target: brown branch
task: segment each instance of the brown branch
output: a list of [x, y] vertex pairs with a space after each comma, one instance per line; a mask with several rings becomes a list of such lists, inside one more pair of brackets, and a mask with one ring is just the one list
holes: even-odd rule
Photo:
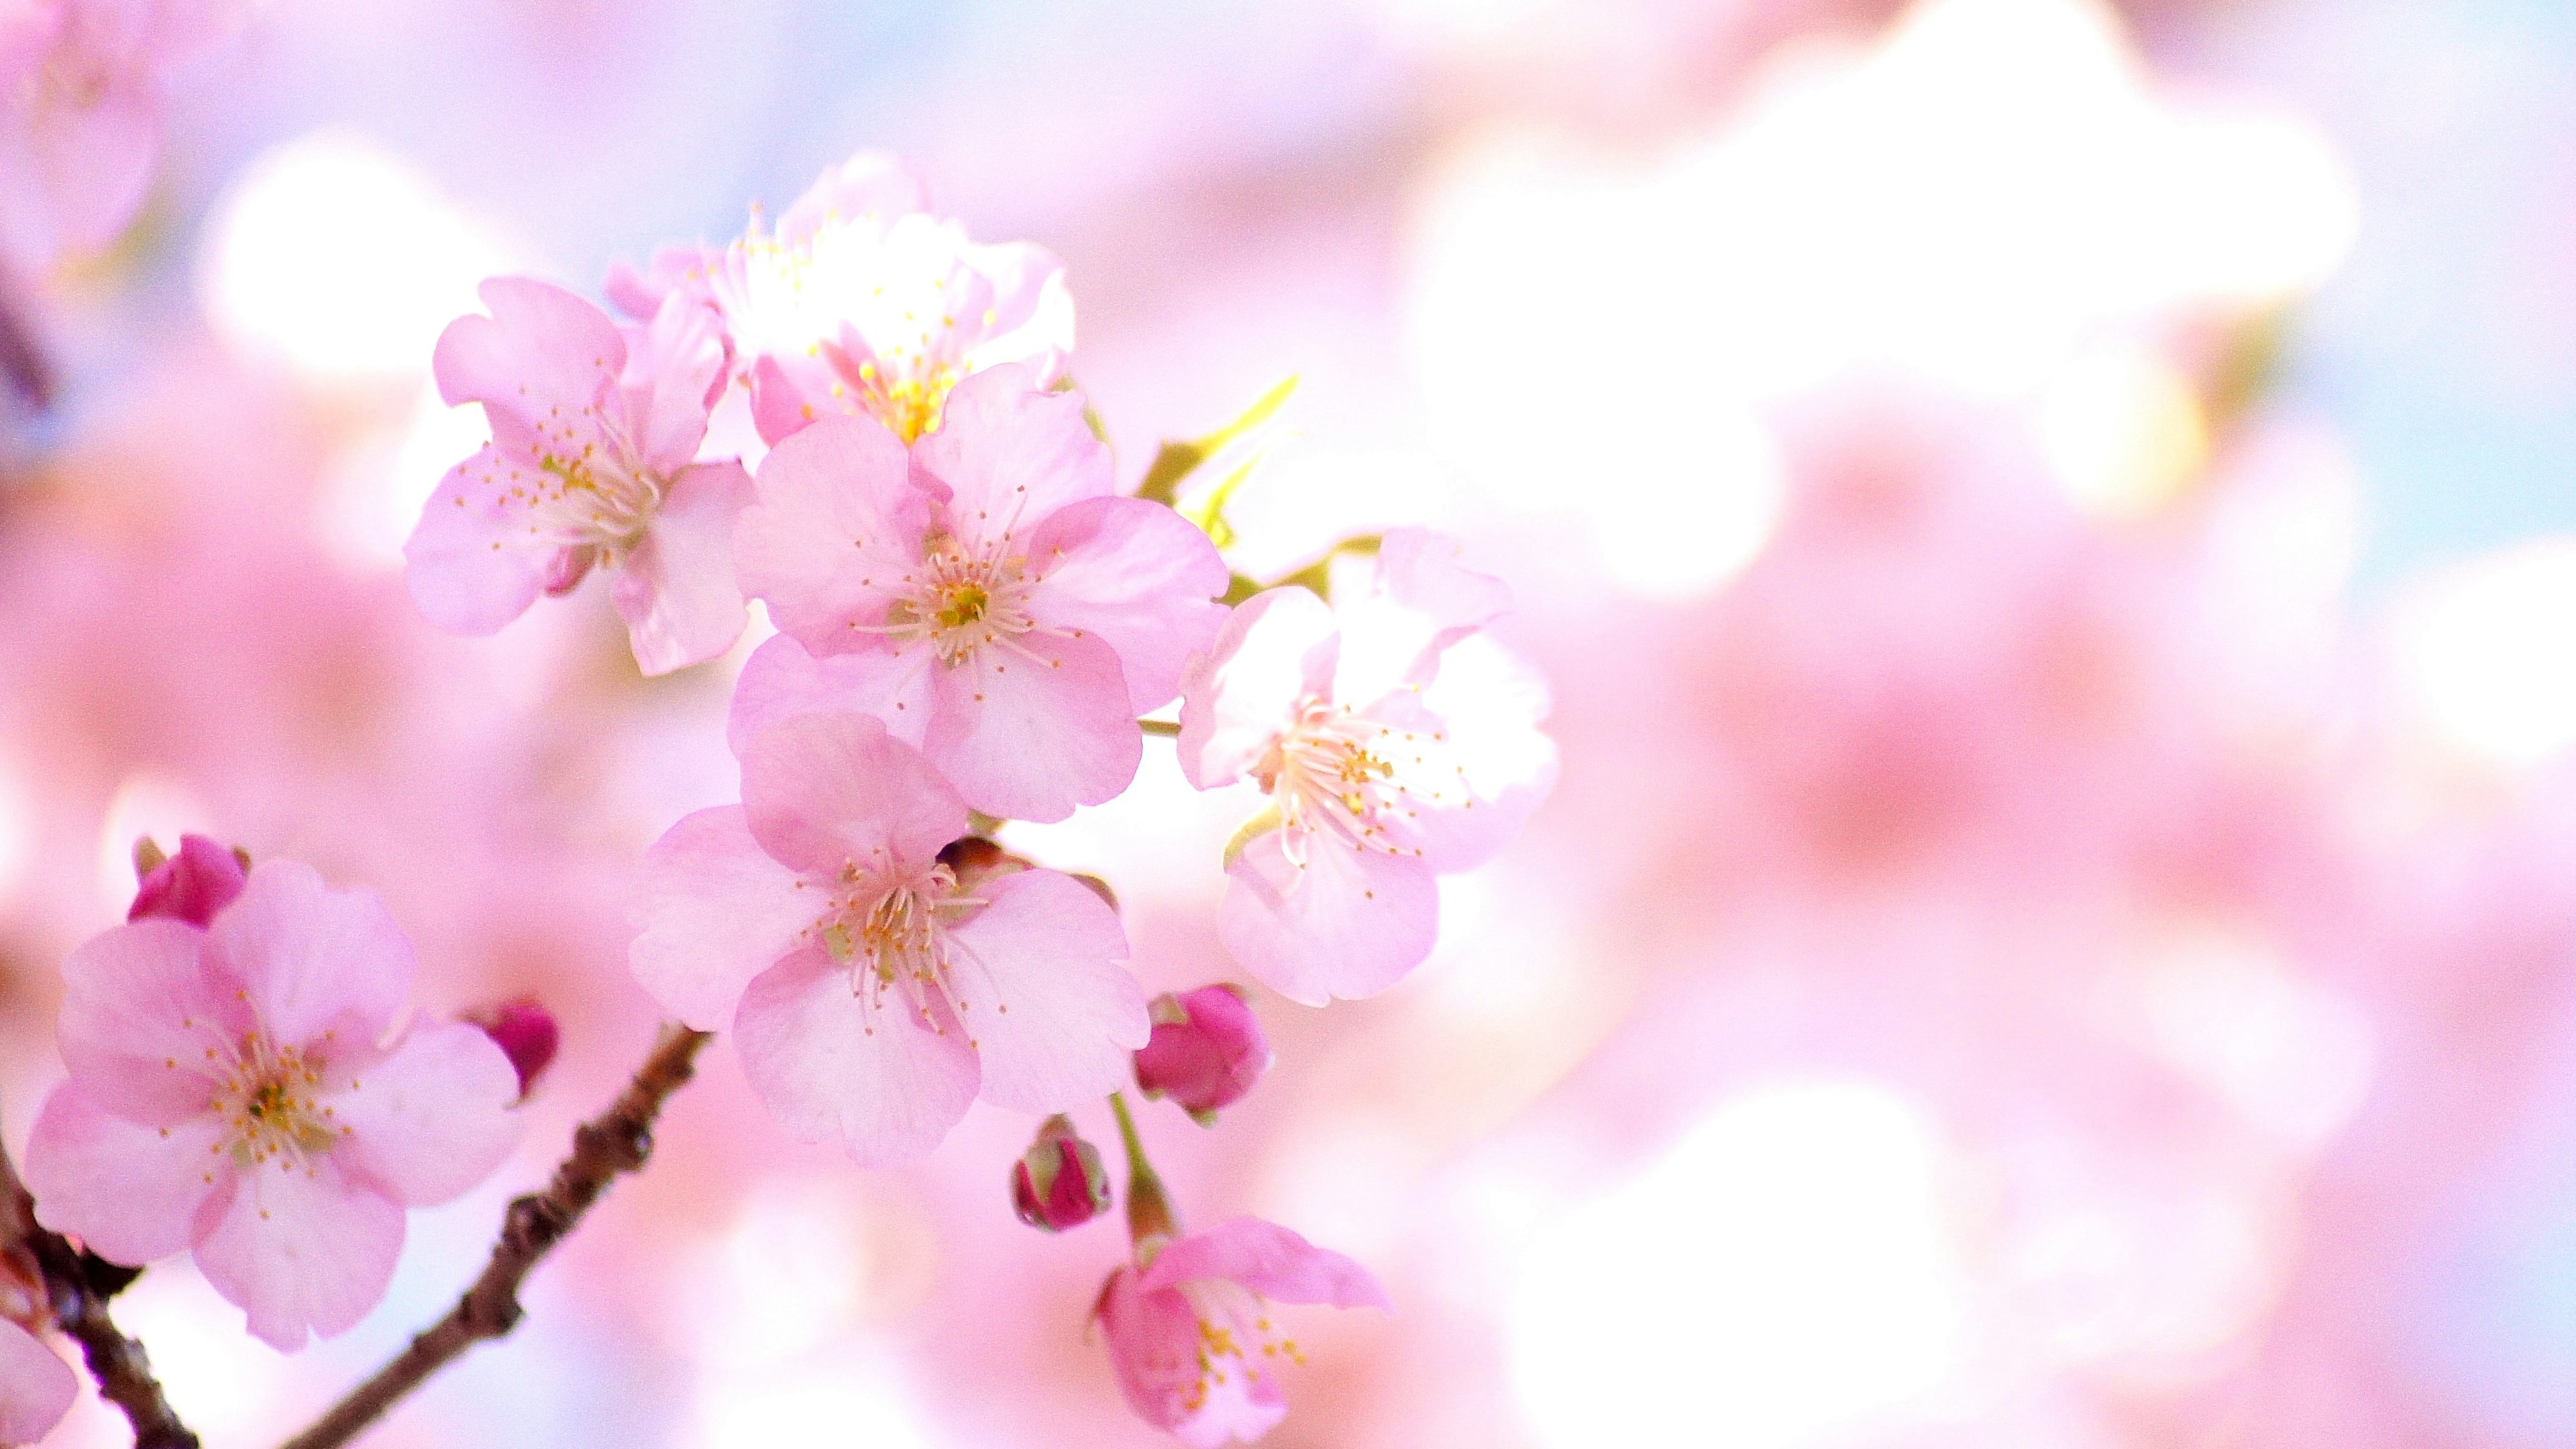
[[545, 1192], [514, 1199], [486, 1268], [449, 1313], [303, 1433], [288, 1441], [283, 1449], [339, 1449], [429, 1377], [478, 1342], [507, 1335], [523, 1314], [516, 1292], [530, 1271], [567, 1235], [617, 1175], [638, 1171], [650, 1154], [652, 1125], [667, 1098], [693, 1076], [695, 1056], [711, 1035], [666, 1022], [651, 1053], [610, 1108], [575, 1131], [573, 1153], [558, 1168]]
[[199, 1449], [200, 1439], [178, 1418], [153, 1375], [144, 1348], [118, 1330], [108, 1311], [108, 1300], [134, 1280], [138, 1271], [113, 1265], [37, 1224], [31, 1199], [4, 1150], [0, 1148], [0, 1252], [34, 1268], [42, 1280], [52, 1314], [62, 1330], [79, 1344], [102, 1398], [120, 1408], [132, 1425], [137, 1449]]

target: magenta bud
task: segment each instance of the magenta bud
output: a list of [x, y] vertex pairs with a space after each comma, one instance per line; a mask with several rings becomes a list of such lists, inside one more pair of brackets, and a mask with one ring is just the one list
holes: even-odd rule
[[1153, 1024], [1149, 1042], [1133, 1056], [1138, 1085], [1148, 1097], [1169, 1097], [1203, 1125], [1213, 1125], [1215, 1112], [1245, 1096], [1269, 1067], [1273, 1056], [1258, 1021], [1240, 988], [1222, 982], [1179, 995], [1167, 993], [1155, 998], [1149, 1009]]
[[203, 835], [184, 835], [177, 855], [164, 857], [148, 838], [137, 843], [138, 889], [128, 913], [129, 922], [152, 918], [177, 919], [204, 929], [218, 912], [242, 892], [248, 872], [246, 858]]
[[500, 1047], [516, 1072], [523, 1100], [554, 1059], [559, 1043], [559, 1028], [553, 1015], [535, 999], [522, 997], [465, 1011], [459, 1019], [481, 1029]]
[[1059, 1232], [1085, 1223], [1110, 1207], [1112, 1189], [1098, 1150], [1080, 1136], [1069, 1119], [1059, 1114], [1046, 1120], [1029, 1149], [1015, 1165], [1010, 1179], [1014, 1208], [1022, 1221], [1045, 1231]]

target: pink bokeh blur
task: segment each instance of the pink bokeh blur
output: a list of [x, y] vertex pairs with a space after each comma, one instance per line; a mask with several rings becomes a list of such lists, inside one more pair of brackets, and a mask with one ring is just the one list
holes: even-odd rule
[[[54, 406], [0, 423], [0, 1130], [16, 1149], [62, 1067], [51, 1037], [63, 955], [125, 912], [134, 837], [202, 831], [378, 891], [417, 946], [425, 1010], [542, 1000], [563, 1031], [512, 1163], [460, 1203], [416, 1215], [390, 1297], [348, 1335], [280, 1356], [181, 1261], [152, 1268], [118, 1309], [210, 1446], [280, 1440], [450, 1303], [498, 1224], [650, 1043], [656, 1009], [624, 968], [643, 848], [686, 812], [737, 798], [724, 709], [753, 635], [716, 663], [643, 680], [601, 580], [483, 640], [437, 633], [405, 594], [399, 546], [439, 474], [484, 434], [431, 387], [430, 348], [487, 273], [529, 272], [594, 297], [610, 263], [729, 234], [859, 147], [904, 151], [980, 238], [1029, 238], [1063, 257], [1080, 324], [1072, 362], [1132, 486], [1160, 438], [1201, 434], [1296, 372], [1292, 428], [1238, 497], [1238, 568], [1277, 576], [1348, 533], [1431, 524], [1517, 595], [1496, 633], [1552, 676], [1562, 780], [1515, 846], [1441, 886], [1442, 945], [1395, 990], [1318, 1010], [1252, 990], [1276, 1065], [1211, 1131], [1155, 1101], [1142, 1127], [1193, 1225], [1258, 1214], [1367, 1265], [1396, 1311], [1289, 1310], [1302, 1348], [1279, 1449], [2531, 1447], [2576, 1441], [2576, 439], [2576, 27], [2547, 0], [1415, 0], [627, 4], [622, 0], [271, 0], [173, 74], [151, 198], [117, 242], [0, 276], [54, 362]], [[408, 1401], [368, 1443], [403, 1446], [1148, 1446], [1084, 1317], [1124, 1247], [1112, 1217], [1049, 1237], [1015, 1219], [1007, 1179], [1035, 1124], [979, 1105], [926, 1167], [871, 1172], [778, 1130], [721, 1047], [657, 1133], [657, 1153], [531, 1282], [527, 1322]], [[1148, 994], [1241, 979], [1216, 938], [1221, 853], [1254, 797], [1192, 791], [1158, 739], [1132, 792], [1004, 843], [1115, 885]], [[119, 1445], [124, 1422], [85, 1393], [53, 1444]]]

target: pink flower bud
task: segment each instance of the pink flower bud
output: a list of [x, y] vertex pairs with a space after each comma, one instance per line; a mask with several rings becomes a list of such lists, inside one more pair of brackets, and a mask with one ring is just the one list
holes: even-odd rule
[[1181, 995], [1166, 993], [1149, 1004], [1153, 1027], [1148, 1044], [1134, 1054], [1137, 1083], [1148, 1097], [1170, 1097], [1203, 1125], [1213, 1125], [1215, 1112], [1246, 1095], [1271, 1064], [1272, 1051], [1240, 988], [1221, 982]]
[[152, 918], [176, 919], [203, 928], [244, 889], [248, 868], [241, 855], [204, 836], [191, 834], [183, 836], [178, 854], [164, 859], [148, 839], [137, 844], [137, 865], [141, 867], [137, 893], [129, 910], [128, 922]]
[[1080, 1137], [1068, 1118], [1057, 1114], [1042, 1125], [1033, 1144], [1014, 1167], [1010, 1181], [1015, 1210], [1023, 1222], [1049, 1232], [1059, 1232], [1086, 1222], [1111, 1206], [1111, 1187], [1102, 1160], [1092, 1144]]
[[557, 1022], [545, 1007], [533, 999], [524, 997], [463, 1012], [460, 1019], [483, 1030], [502, 1050], [516, 1072], [523, 1100], [554, 1058], [560, 1041]]

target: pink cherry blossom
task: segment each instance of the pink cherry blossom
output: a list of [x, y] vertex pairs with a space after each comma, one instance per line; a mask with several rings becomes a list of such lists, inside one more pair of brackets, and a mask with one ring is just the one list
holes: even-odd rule
[[757, 502], [743, 513], [735, 555], [746, 592], [763, 599], [783, 634], [754, 653], [737, 687], [731, 733], [736, 747], [774, 721], [815, 709], [849, 709], [876, 715], [897, 738], [922, 750], [974, 808], [999, 817], [1051, 822], [1117, 795], [1132, 779], [1143, 749], [1136, 716], [1173, 698], [1185, 663], [1221, 626], [1228, 570], [1204, 534], [1166, 506], [1115, 495], [1110, 456], [1086, 425], [1080, 393], [1036, 391], [1034, 369], [1014, 364], [978, 374], [953, 392], [944, 427], [909, 447], [872, 418], [830, 419], [783, 442], [761, 462]]
[[210, 924], [213, 916], [240, 895], [248, 875], [240, 857], [216, 841], [198, 834], [183, 835], [179, 852], [161, 861], [142, 876], [127, 919], [137, 921], [149, 918], [177, 919], [202, 928]]
[[17, 1323], [0, 1318], [0, 1444], [31, 1444], [47, 1436], [69, 1410], [77, 1394], [77, 1380], [71, 1369], [43, 1341]]
[[486, 635], [519, 616], [541, 592], [566, 593], [598, 564], [618, 569], [614, 597], [642, 671], [655, 675], [715, 657], [739, 636], [747, 614], [731, 572], [730, 537], [735, 516], [750, 498], [750, 479], [736, 461], [696, 461], [712, 403], [726, 379], [726, 348], [712, 313], [681, 294], [668, 297], [648, 325], [621, 329], [594, 305], [552, 286], [527, 279], [495, 278], [481, 288], [491, 315], [460, 318], [440, 338], [433, 367], [448, 403], [481, 402], [494, 442], [446, 474], [405, 547], [411, 591], [424, 616], [451, 632]]
[[1178, 758], [1193, 785], [1206, 790], [1244, 778], [1259, 784], [1272, 802], [1233, 851], [1219, 931], [1230, 953], [1257, 977], [1290, 998], [1313, 1005], [1381, 992], [1426, 958], [1436, 934], [1435, 874], [1473, 868], [1509, 840], [1555, 780], [1556, 749], [1538, 727], [1548, 709], [1545, 688], [1532, 671], [1476, 631], [1507, 607], [1502, 584], [1459, 566], [1454, 544], [1416, 529], [1386, 535], [1372, 580], [1332, 608], [1304, 587], [1273, 588], [1239, 606], [1209, 653], [1193, 663], [1184, 685]]
[[941, 851], [968, 830], [968, 807], [923, 757], [869, 716], [842, 714], [794, 718], [756, 737], [743, 754], [743, 803], [686, 816], [649, 849], [632, 964], [641, 983], [679, 1018], [704, 1031], [730, 1025], [748, 1080], [784, 1126], [804, 1141], [837, 1140], [861, 1163], [889, 1164], [927, 1156], [977, 1096], [1014, 1110], [1056, 1112], [1114, 1090], [1149, 1030], [1142, 990], [1124, 968], [1128, 945], [1115, 913], [1084, 885], [1056, 871], [992, 869], [963, 886]]
[[1095, 1306], [1122, 1390], [1136, 1414], [1196, 1449], [1257, 1439], [1284, 1418], [1286, 1406], [1277, 1378], [1281, 1364], [1302, 1360], [1295, 1342], [1283, 1335], [1266, 1301], [1391, 1309], [1391, 1303], [1371, 1273], [1346, 1256], [1313, 1247], [1296, 1232], [1246, 1216], [1176, 1241], [1150, 1236], [1139, 1246], [1138, 1265], [1121, 1267], [1109, 1277]]
[[1214, 1125], [1216, 1112], [1245, 1096], [1269, 1068], [1273, 1055], [1259, 1023], [1240, 987], [1219, 982], [1184, 994], [1164, 993], [1148, 1006], [1154, 1025], [1150, 1041], [1135, 1056], [1136, 1083], [1148, 1097], [1169, 1097], [1203, 1125]]
[[[998, 363], [1031, 362], [1041, 385], [1053, 381], [1073, 343], [1073, 315], [1059, 260], [1032, 244], [975, 245], [957, 222], [933, 215], [925, 184], [890, 155], [864, 153], [825, 174], [766, 231], [757, 223], [718, 259], [704, 282], [735, 344], [761, 436], [773, 444], [818, 418], [842, 414], [872, 416], [909, 442], [938, 426], [949, 391], [962, 379]], [[685, 274], [682, 255], [655, 269], [673, 279]]]
[[383, 1294], [403, 1241], [405, 1208], [447, 1202], [475, 1186], [505, 1159], [516, 1137], [517, 1076], [484, 1032], [463, 1023], [395, 1030], [413, 974], [413, 953], [387, 910], [370, 892], [331, 890], [309, 866], [275, 859], [256, 866], [240, 896], [203, 930], [173, 919], [145, 919], [95, 936], [68, 959], [58, 1039], [71, 1075], [43, 1104], [29, 1148], [25, 1173], [40, 1221], [118, 1263], [143, 1264], [190, 1248], [209, 1283], [248, 1314], [250, 1332], [283, 1350], [350, 1328]]

